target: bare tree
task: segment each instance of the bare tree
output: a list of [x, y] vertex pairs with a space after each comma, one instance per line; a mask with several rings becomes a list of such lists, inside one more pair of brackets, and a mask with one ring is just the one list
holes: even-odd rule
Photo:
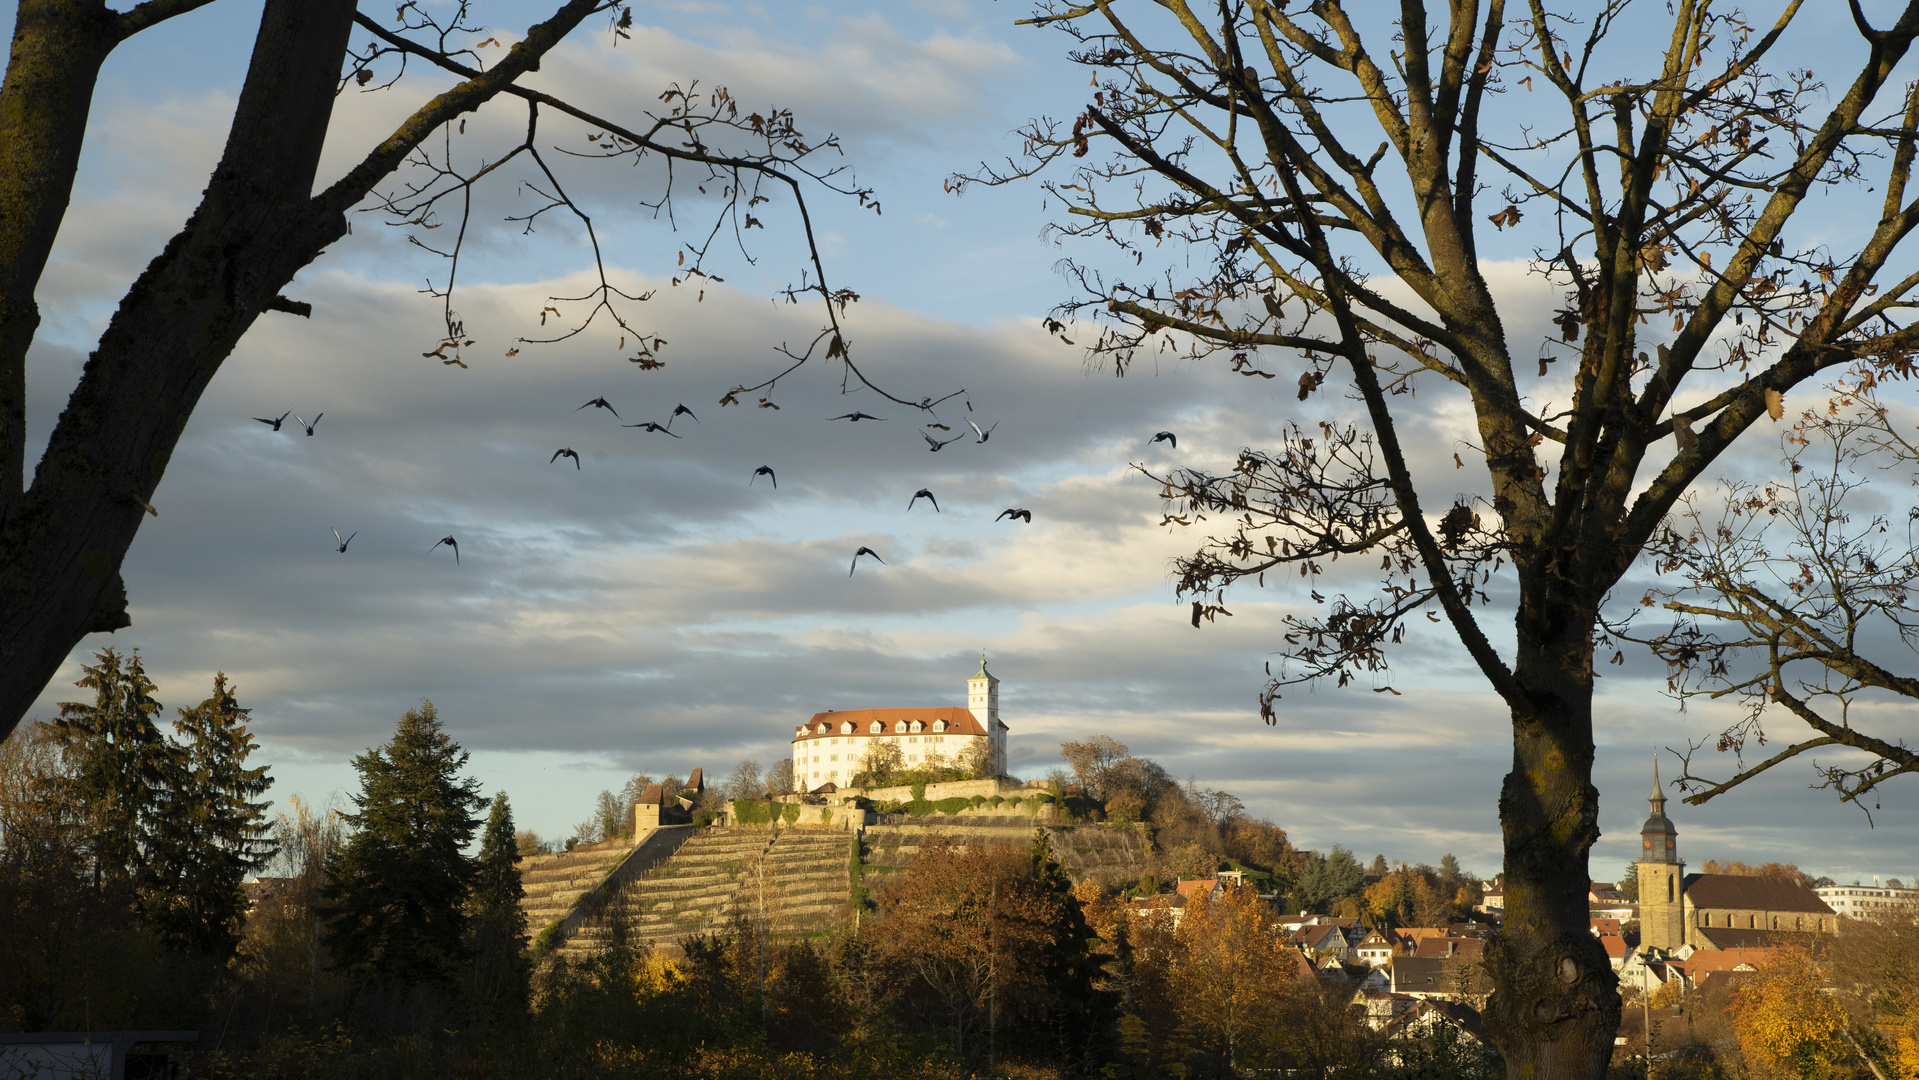
[[[1919, 505], [1895, 495], [1919, 483], [1919, 449], [1899, 430], [1868, 366], [1837, 382], [1827, 407], [1805, 411], [1783, 441], [1784, 475], [1768, 483], [1732, 483], [1688, 495], [1648, 547], [1670, 584], [1648, 591], [1638, 611], [1657, 607], [1677, 613], [1671, 626], [1641, 634], [1622, 618], [1614, 636], [1644, 642], [1670, 664], [1669, 689], [1682, 700], [1731, 698], [1741, 703], [1740, 715], [1714, 738], [1684, 747], [1686, 802], [1699, 805], [1776, 766], [1814, 752], [1857, 753], [1814, 765], [1822, 786], [1871, 815], [1879, 787], [1896, 776], [1919, 773], [1919, 754], [1891, 730], [1904, 716], [1876, 705], [1919, 699], [1919, 679], [1910, 674], [1919, 644]], [[1770, 743], [1766, 722], [1781, 711], [1811, 730], [1751, 763], [1745, 753]], [[1708, 747], [1735, 760], [1731, 775], [1713, 775], [1696, 756]]]
[[722, 789], [727, 799], [763, 799], [768, 789], [763, 768], [757, 760], [749, 758], [741, 761], [736, 765], [723, 784]]
[[[357, 11], [355, 0], [269, 0], [221, 159], [194, 214], [126, 293], [88, 362], [27, 487], [25, 449], [26, 358], [40, 319], [34, 295], [66, 212], [86, 133], [93, 89], [107, 55], [161, 21], [205, 5], [206, 0], [149, 0], [117, 13], [100, 0], [49, 0], [19, 5], [0, 108], [0, 366], [0, 737], [8, 733], [83, 635], [130, 626], [120, 568], [175, 447], [206, 387], [239, 340], [266, 311], [312, 316], [312, 306], [282, 294], [297, 273], [347, 234], [350, 213], [380, 214], [447, 262], [446, 278], [433, 289], [443, 305], [445, 335], [426, 355], [460, 368], [471, 339], [454, 305], [460, 257], [476, 184], [520, 179], [540, 202], [520, 220], [570, 215], [594, 250], [598, 282], [581, 296], [551, 298], [530, 343], [559, 340], [601, 326], [642, 369], [658, 368], [660, 341], [624, 313], [637, 296], [609, 280], [589, 215], [574, 203], [541, 146], [543, 123], [594, 134], [592, 157], [666, 162], [664, 190], [639, 193], [642, 203], [670, 211], [675, 170], [688, 170], [720, 204], [712, 228], [680, 253], [692, 258], [679, 277], [704, 278], [715, 241], [737, 242], [768, 213], [760, 205], [783, 193], [794, 199], [812, 258], [789, 299], [817, 298], [826, 324], [811, 342], [793, 346], [771, 378], [726, 392], [723, 406], [756, 392], [764, 406], [781, 377], [813, 358], [841, 365], [844, 383], [875, 389], [853, 362], [838, 317], [857, 294], [828, 286], [813, 240], [801, 183], [821, 185], [877, 209], [869, 194], [812, 159], [837, 155], [837, 142], [802, 135], [789, 111], [745, 109], [723, 89], [668, 86], [656, 112], [635, 108], [623, 123], [520, 84], [562, 40], [592, 16], [605, 16], [607, 33], [626, 35], [633, 16], [621, 0], [566, 0], [488, 66], [479, 57], [499, 40], [470, 22], [466, 0], [441, 8], [401, 3], [390, 26]], [[375, 144], [342, 177], [316, 175], [337, 94], [390, 86], [410, 64], [432, 70], [447, 86]], [[524, 140], [467, 157], [454, 148], [467, 116], [498, 99], [524, 110]], [[893, 401], [930, 411], [937, 400]]]
[[[1390, 691], [1390, 651], [1425, 620], [1446, 626], [1511, 714], [1512, 766], [1498, 801], [1505, 850], [1506, 928], [1488, 952], [1490, 1029], [1512, 1075], [1544, 1080], [1604, 1075], [1621, 1008], [1614, 975], [1586, 924], [1587, 852], [1598, 837], [1592, 699], [1600, 607], [1704, 470], [1817, 372], [1857, 361], [1903, 376], [1918, 333], [1907, 314], [1919, 275], [1880, 279], [1919, 217], [1907, 194], [1919, 98], [1892, 80], [1919, 27], [1919, 3], [1879, 30], [1853, 6], [1858, 60], [1832, 88], [1787, 56], [1798, 0], [1766, 26], [1698, 0], [1632, 9], [1624, 0], [1575, 5], [1458, 0], [1433, 18], [1418, 0], [1354, 11], [1341, 1], [1041, 2], [1031, 24], [1065, 31], [1074, 61], [1095, 73], [1090, 103], [1070, 123], [1041, 118], [1023, 130], [1024, 156], [954, 183], [1009, 183], [1053, 167], [1045, 192], [1066, 209], [1061, 234], [1113, 244], [1113, 263], [1068, 262], [1078, 293], [1046, 325], [1089, 346], [1089, 362], [1123, 374], [1142, 356], [1221, 357], [1249, 379], [1296, 375], [1301, 403], [1343, 387], [1358, 411], [1329, 402], [1267, 450], [1245, 449], [1225, 476], [1188, 469], [1161, 474], [1168, 523], [1221, 530], [1178, 566], [1195, 625], [1227, 614], [1226, 590], [1270, 573], [1302, 578], [1322, 614], [1293, 617], [1262, 705], [1269, 722], [1283, 688], [1324, 679]], [[1510, 312], [1481, 266], [1486, 227], [1533, 252], [1531, 268], [1565, 297], [1544, 341], [1510, 341]], [[1470, 412], [1474, 424], [1452, 456], [1403, 441], [1416, 395]], [[1829, 224], [1788, 229], [1820, 188], [1848, 192], [1850, 249], [1826, 248]], [[1321, 580], [1342, 555], [1350, 567], [1379, 556], [1379, 588], [1348, 591]], [[1510, 655], [1485, 630], [1481, 612], [1503, 591], [1514, 596]], [[1460, 489], [1469, 454], [1485, 494]]]
[[1072, 770], [1084, 790], [1095, 799], [1104, 799], [1109, 793], [1109, 781], [1114, 772], [1130, 755], [1129, 747], [1110, 736], [1102, 734], [1082, 742], [1069, 742], [1061, 744], [1061, 756]]
[[767, 771], [764, 784], [766, 791], [773, 794], [790, 794], [800, 790], [795, 779], [793, 761], [790, 757], [780, 759]]

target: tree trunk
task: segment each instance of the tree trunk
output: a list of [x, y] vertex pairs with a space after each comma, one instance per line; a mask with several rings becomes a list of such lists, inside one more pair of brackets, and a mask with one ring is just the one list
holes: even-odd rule
[[1504, 844], [1504, 923], [1487, 952], [1486, 966], [1496, 988], [1487, 1006], [1488, 1030], [1504, 1057], [1512, 1080], [1592, 1080], [1605, 1076], [1621, 1014], [1617, 980], [1601, 945], [1590, 932], [1588, 851], [1597, 838], [1598, 794], [1591, 781], [1593, 758], [1591, 636], [1594, 614], [1589, 605], [1567, 601], [1536, 585], [1528, 591], [1547, 600], [1521, 604], [1516, 676], [1531, 698], [1532, 708], [1513, 710], [1513, 768], [1504, 781], [1499, 806]]
[[12, 518], [24, 489], [25, 421], [25, 356], [40, 321], [34, 294], [67, 207], [81, 150], [94, 87], [102, 64], [121, 37], [116, 15], [100, 0], [27, 0], [19, 4], [4, 85], [0, 87], [0, 523]]
[[[315, 214], [311, 190], [355, 11], [353, 0], [269, 0], [225, 151], [194, 216], [129, 290], [82, 374], [29, 487], [0, 526], [0, 720], [9, 731], [85, 633], [129, 626], [119, 567], [199, 397], [235, 344], [291, 278], [345, 230], [343, 214]], [[70, 99], [63, 111], [49, 107], [20, 120], [39, 127], [6, 135], [9, 147], [67, 138], [77, 143], [81, 132], [58, 129], [85, 111]]]

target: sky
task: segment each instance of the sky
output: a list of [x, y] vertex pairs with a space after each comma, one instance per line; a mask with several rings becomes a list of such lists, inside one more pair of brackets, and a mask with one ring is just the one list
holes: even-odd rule
[[[637, 127], [669, 86], [727, 89], [747, 109], [790, 108], [807, 134], [835, 133], [849, 178], [874, 192], [880, 212], [814, 186], [806, 196], [831, 283], [861, 294], [844, 319], [854, 358], [887, 391], [909, 400], [964, 391], [936, 415], [969, 436], [930, 455], [917, 417], [814, 363], [779, 382], [771, 409], [720, 406], [722, 393], [780, 370], [778, 347], [811, 340], [822, 313], [780, 297], [805, 268], [792, 199], [767, 203], [745, 251], [718, 243], [705, 266], [725, 280], [674, 285], [687, 244], [702, 243], [718, 205], [682, 173], [671, 217], [648, 209], [662, 176], [652, 166], [586, 159], [588, 128], [548, 115], [539, 144], [594, 225], [604, 258], [637, 329], [666, 340], [663, 369], [640, 371], [619, 331], [601, 323], [558, 345], [521, 342], [578, 321], [594, 264], [583, 229], [556, 213], [513, 223], [541, 206], [538, 173], [510, 167], [477, 195], [455, 305], [471, 339], [464, 370], [421, 355], [439, 344], [446, 263], [370, 212], [286, 291], [315, 307], [311, 321], [269, 312], [245, 336], [196, 411], [125, 566], [133, 627], [84, 641], [34, 709], [51, 718], [94, 650], [138, 648], [168, 707], [199, 702], [218, 669], [234, 681], [277, 779], [274, 798], [342, 803], [356, 786], [351, 757], [386, 740], [401, 712], [430, 698], [487, 791], [508, 791], [521, 824], [555, 838], [589, 815], [594, 794], [642, 771], [656, 776], [786, 757], [793, 726], [820, 709], [958, 704], [982, 652], [999, 679], [1015, 774], [1040, 777], [1059, 764], [1058, 743], [1107, 733], [1201, 786], [1230, 790], [1305, 846], [1498, 871], [1496, 796], [1511, 755], [1506, 712], [1440, 628], [1415, 627], [1384, 686], [1296, 688], [1264, 725], [1257, 702], [1284, 618], [1312, 601], [1285, 582], [1234, 593], [1230, 616], [1195, 631], [1172, 588], [1171, 562], [1204, 534], [1163, 524], [1157, 486], [1132, 466], [1227, 471], [1241, 447], [1272, 445], [1287, 423], [1350, 414], [1350, 401], [1301, 407], [1288, 377], [1265, 383], [1163, 354], [1116, 378], [1043, 329], [1040, 320], [1074, 293], [1058, 262], [1107, 256], [1047, 230], [1060, 208], [1032, 183], [949, 193], [945, 178], [1019, 152], [1016, 128], [1031, 116], [1074, 116], [1091, 91], [1059, 35], [1013, 25], [1021, 5], [950, 0], [805, 6], [688, 2], [639, 5], [627, 40], [590, 24], [544, 64], [533, 84]], [[111, 58], [96, 97], [78, 189], [39, 295], [44, 325], [30, 358], [29, 457], [46, 436], [120, 293], [187, 218], [221, 149], [260, 5], [223, 0], [135, 39]], [[1793, 765], [1703, 807], [1674, 806], [1685, 857], [1785, 861], [1840, 879], [1919, 875], [1919, 788], [1889, 787], [1870, 827]], [[1664, 667], [1635, 656], [1600, 679], [1596, 708], [1602, 831], [1591, 865], [1603, 880], [1636, 855], [1653, 751], [1712, 736], [1728, 714], [1664, 697]], [[330, 132], [323, 184], [443, 84], [417, 69], [388, 91], [343, 94]], [[1449, 459], [1472, 435], [1465, 402], [1436, 392], [1408, 406], [1403, 433], [1438, 496], [1456, 494]], [[1495, 235], [1485, 263], [1517, 342], [1544, 338], [1557, 296], [1527, 272], [1525, 247]], [[502, 103], [447, 139], [461, 163], [499, 158], [525, 130], [524, 111]], [[1846, 28], [1810, 19], [1798, 44], [1822, 64], [1850, 54]], [[507, 40], [540, 14], [537, 4], [478, 5], [475, 20]], [[1838, 200], [1811, 210], [1812, 226], [1843, 239], [1849, 223]], [[1762, 468], [1778, 448], [1767, 433], [1728, 469]], [[255, 422], [288, 411], [318, 421], [312, 436]], [[671, 434], [619, 426], [667, 419], [681, 403]], [[846, 570], [860, 545], [885, 559]], [[857, 409], [881, 421], [829, 421]]]

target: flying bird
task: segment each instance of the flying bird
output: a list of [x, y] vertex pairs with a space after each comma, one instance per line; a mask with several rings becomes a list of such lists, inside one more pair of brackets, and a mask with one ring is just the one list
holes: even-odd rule
[[579, 407], [576, 411], [580, 411], [588, 407], [596, 407], [605, 409], [613, 413], [616, 418], [620, 417], [615, 408], [602, 396], [593, 399]]
[[1149, 444], [1161, 442], [1169, 442], [1173, 448], [1177, 448], [1177, 437], [1172, 431], [1159, 431], [1150, 438]]
[[430, 551], [442, 545], [453, 547], [456, 557], [456, 566], [460, 560], [458, 544], [454, 536], [450, 535], [443, 538], [430, 547]]
[[939, 512], [937, 501], [930, 489], [922, 488], [917, 491], [909, 502], [908, 509], [910, 511], [916, 503], [919, 498], [926, 498], [931, 502], [936, 512]]
[[681, 403], [676, 406], [669, 418], [668, 427], [673, 421], [673, 419], [680, 415], [686, 415], [692, 418], [698, 424], [697, 416], [688, 407]]
[[357, 531], [348, 536], [344, 540], [340, 538], [337, 528], [332, 529], [338, 546], [336, 550], [340, 553], [345, 553], [352, 539], [357, 536]]
[[280, 417], [272, 419], [260, 417], [253, 417], [259, 422], [270, 425], [275, 432], [279, 431], [285, 419], [290, 413], [290, 409], [288, 412], [284, 412]]
[[1005, 519], [1010, 518], [1030, 523], [1032, 519], [1031, 511], [1023, 508], [1008, 508], [995, 518], [995, 522]]
[[831, 420], [847, 420], [853, 422], [857, 422], [861, 420], [874, 420], [883, 421], [887, 418], [881, 418], [871, 414], [867, 414], [862, 411], [856, 411], [851, 413], [831, 418]]
[[931, 436], [922, 431], [922, 437], [929, 443], [929, 452], [937, 452], [944, 446], [962, 439], [963, 435], [944, 440], [936, 440]]
[[851, 578], [856, 567], [858, 558], [862, 556], [870, 556], [883, 565], [885, 560], [869, 547], [861, 546], [855, 551], [849, 570], [849, 578]]
[[758, 475], [767, 475], [772, 481], [774, 489], [777, 489], [777, 478], [773, 469], [769, 466], [762, 465], [755, 470], [753, 476], [749, 481], [749, 486], [751, 486], [756, 482]]
[[623, 424], [620, 426], [631, 428], [638, 428], [657, 433], [662, 432], [676, 438], [682, 437], [670, 431], [670, 425], [664, 425], [654, 422], [643, 422], [638, 424], [628, 425]]
[[564, 447], [557, 450], [550, 459], [549, 464], [553, 463], [563, 456], [573, 459], [576, 465], [576, 470], [580, 469], [580, 459], [578, 453], [569, 447]]
[[311, 423], [307, 422], [296, 415], [295, 418], [296, 422], [304, 427], [306, 435], [310, 437], [314, 435], [314, 428], [324, 414], [319, 412]]
[[980, 429], [978, 425], [968, 418], [967, 423], [971, 426], [977, 437], [977, 442], [982, 444], [988, 441], [991, 433], [997, 426], [997, 422], [991, 427], [984, 430]]

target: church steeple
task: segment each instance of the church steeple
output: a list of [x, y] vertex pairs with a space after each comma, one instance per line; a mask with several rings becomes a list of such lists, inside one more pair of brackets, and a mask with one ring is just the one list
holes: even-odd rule
[[1642, 846], [1640, 862], [1679, 863], [1676, 852], [1676, 829], [1665, 813], [1666, 798], [1658, 774], [1658, 756], [1655, 751], [1653, 762], [1654, 768], [1653, 787], [1649, 797], [1650, 815], [1642, 827]]
[[1686, 944], [1687, 929], [1684, 864], [1676, 852], [1676, 829], [1665, 813], [1666, 800], [1658, 771], [1658, 754], [1655, 750], [1653, 787], [1649, 797], [1651, 813], [1642, 827], [1642, 852], [1636, 866], [1641, 944], [1653, 950], [1672, 950]]

